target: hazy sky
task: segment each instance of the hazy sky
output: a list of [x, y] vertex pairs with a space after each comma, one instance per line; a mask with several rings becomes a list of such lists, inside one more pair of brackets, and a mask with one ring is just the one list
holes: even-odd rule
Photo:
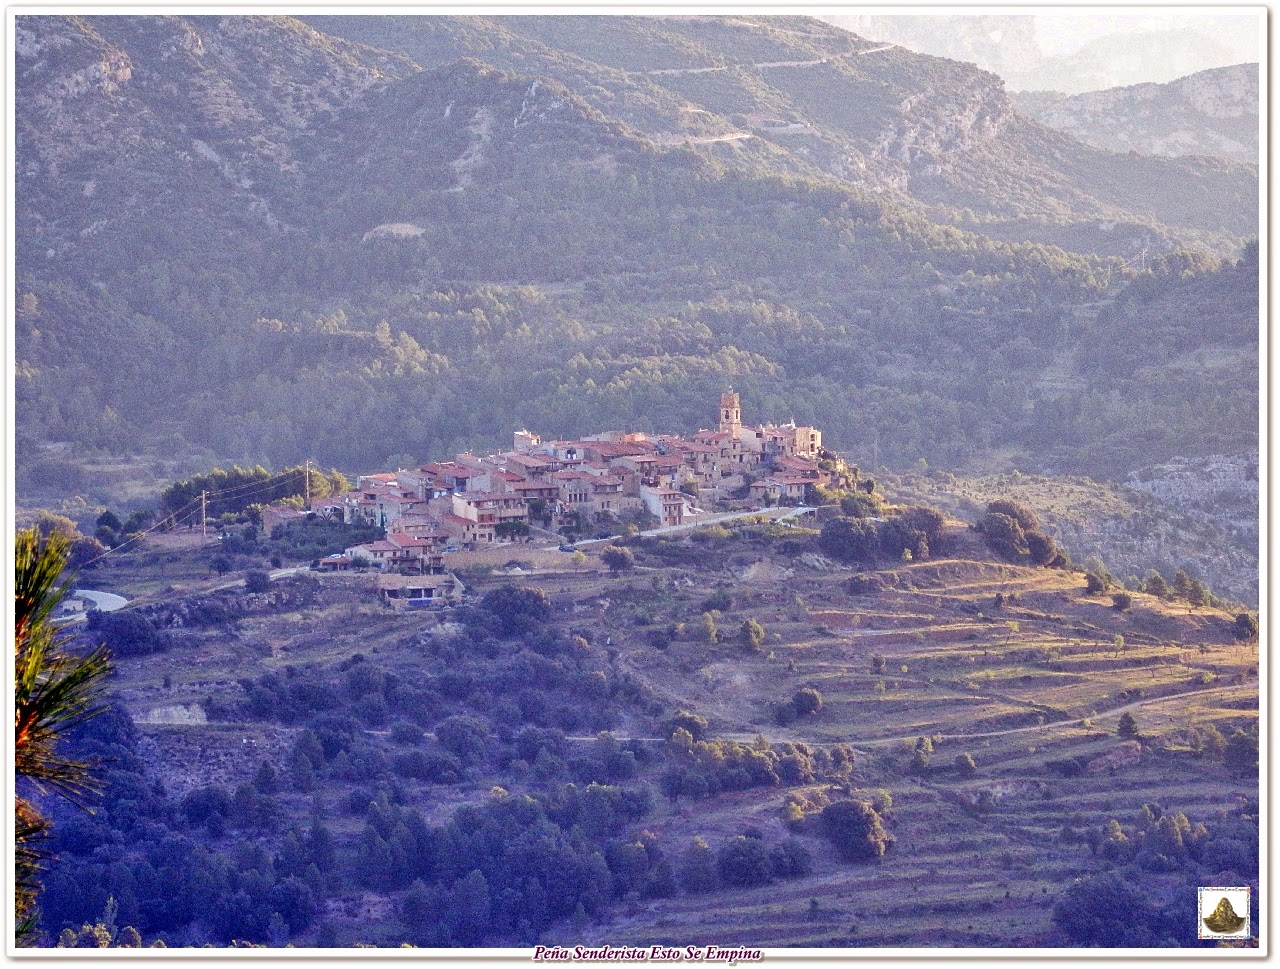
[[1147, 11], [1126, 15], [1095, 11], [1035, 14], [1036, 35], [1043, 53], [1048, 57], [1073, 53], [1092, 40], [1114, 33], [1144, 33], [1180, 29], [1190, 29], [1207, 36], [1238, 54], [1238, 62], [1258, 61], [1259, 54], [1259, 22], [1256, 14], [1238, 15], [1195, 13], [1152, 13]]
[[899, 8], [844, 8], [821, 16], [868, 39], [888, 41], [922, 53], [970, 62], [1001, 76], [1011, 90], [1052, 90], [1071, 93], [1149, 82], [1165, 82], [1200, 71], [1244, 63], [1260, 63], [1264, 58], [1265, 8], [1087, 7], [998, 8], [955, 5]]

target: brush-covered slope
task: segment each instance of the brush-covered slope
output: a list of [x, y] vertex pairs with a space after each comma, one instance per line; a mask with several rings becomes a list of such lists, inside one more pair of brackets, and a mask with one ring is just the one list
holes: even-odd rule
[[[426, 67], [466, 55], [561, 81], [602, 110], [629, 122], [658, 140], [674, 143], [722, 138], [740, 142], [736, 163], [821, 171], [824, 175], [908, 198], [938, 220], [982, 227], [1006, 238], [1047, 241], [1079, 250], [1129, 253], [1155, 239], [1198, 240], [1218, 244], [1253, 231], [1256, 169], [1232, 164], [1109, 157], [1073, 139], [1063, 139], [1017, 115], [1000, 79], [975, 67], [862, 38], [817, 20], [770, 17], [553, 17], [425, 18], [402, 31], [393, 17], [310, 17], [320, 29], [404, 53]], [[1098, 222], [1134, 224], [1132, 234], [1098, 231]], [[778, 152], [761, 155], [751, 141], [767, 143]]]

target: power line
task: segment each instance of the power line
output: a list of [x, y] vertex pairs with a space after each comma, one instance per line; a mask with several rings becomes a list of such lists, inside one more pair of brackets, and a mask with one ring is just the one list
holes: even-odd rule
[[[184, 522], [183, 515], [194, 514], [196, 507], [203, 507], [208, 499], [216, 500], [225, 496], [244, 498], [268, 491], [303, 469], [297, 468], [280, 472], [268, 478], [250, 482], [221, 491], [214, 492], [202, 491], [200, 496], [192, 499], [174, 511], [161, 516], [157, 522], [148, 528], [132, 533], [124, 542], [83, 564], [82, 569], [94, 564], [108, 556], [124, 550], [144, 537], [162, 528], [171, 521], [176, 525]], [[242, 494], [234, 494], [245, 489], [254, 489]], [[309, 487], [309, 473], [307, 481]]]
[[231, 497], [238, 497], [237, 493], [249, 489], [255, 489], [262, 490], [303, 471], [303, 468], [294, 468], [274, 474], [267, 478], [248, 481], [241, 484], [209, 492], [214, 498], [226, 496]]
[[161, 519], [147, 529], [134, 532], [130, 534], [126, 541], [83, 564], [80, 569], [87, 567], [114, 553], [122, 550], [127, 546], [139, 540], [152, 532], [162, 528], [170, 518], [177, 520], [175, 516], [192, 507], [197, 502], [190, 502], [172, 514]]

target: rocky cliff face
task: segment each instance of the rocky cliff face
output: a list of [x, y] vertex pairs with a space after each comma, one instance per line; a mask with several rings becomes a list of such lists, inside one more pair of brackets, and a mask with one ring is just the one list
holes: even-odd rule
[[1254, 63], [1203, 71], [1165, 84], [1144, 84], [1070, 96], [1040, 93], [1013, 94], [1018, 109], [1044, 124], [1093, 145], [1112, 151], [1172, 157], [1203, 155], [1242, 161], [1257, 161], [1259, 146], [1258, 101], [1259, 67]]
[[995, 139], [1012, 113], [1012, 108], [999, 80], [993, 76], [975, 73], [977, 78], [989, 82], [947, 91], [913, 94], [904, 99], [876, 144], [875, 154], [905, 163], [920, 161], [938, 166], [945, 163], [946, 156], [956, 153], [964, 153], [981, 143]]
[[16, 98], [17, 182], [25, 203], [18, 217], [25, 243], [41, 242], [40, 250], [57, 255], [114, 226], [160, 216], [179, 220], [232, 212], [272, 223], [272, 198], [297, 170], [295, 135], [387, 77], [410, 75], [417, 70], [406, 59], [324, 36], [289, 17], [20, 17], [16, 21]]

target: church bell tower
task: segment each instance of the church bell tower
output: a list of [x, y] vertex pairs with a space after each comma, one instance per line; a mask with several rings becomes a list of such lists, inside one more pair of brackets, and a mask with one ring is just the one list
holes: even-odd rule
[[740, 397], [736, 392], [731, 390], [721, 395], [719, 428], [721, 432], [729, 432], [736, 439], [742, 427]]

